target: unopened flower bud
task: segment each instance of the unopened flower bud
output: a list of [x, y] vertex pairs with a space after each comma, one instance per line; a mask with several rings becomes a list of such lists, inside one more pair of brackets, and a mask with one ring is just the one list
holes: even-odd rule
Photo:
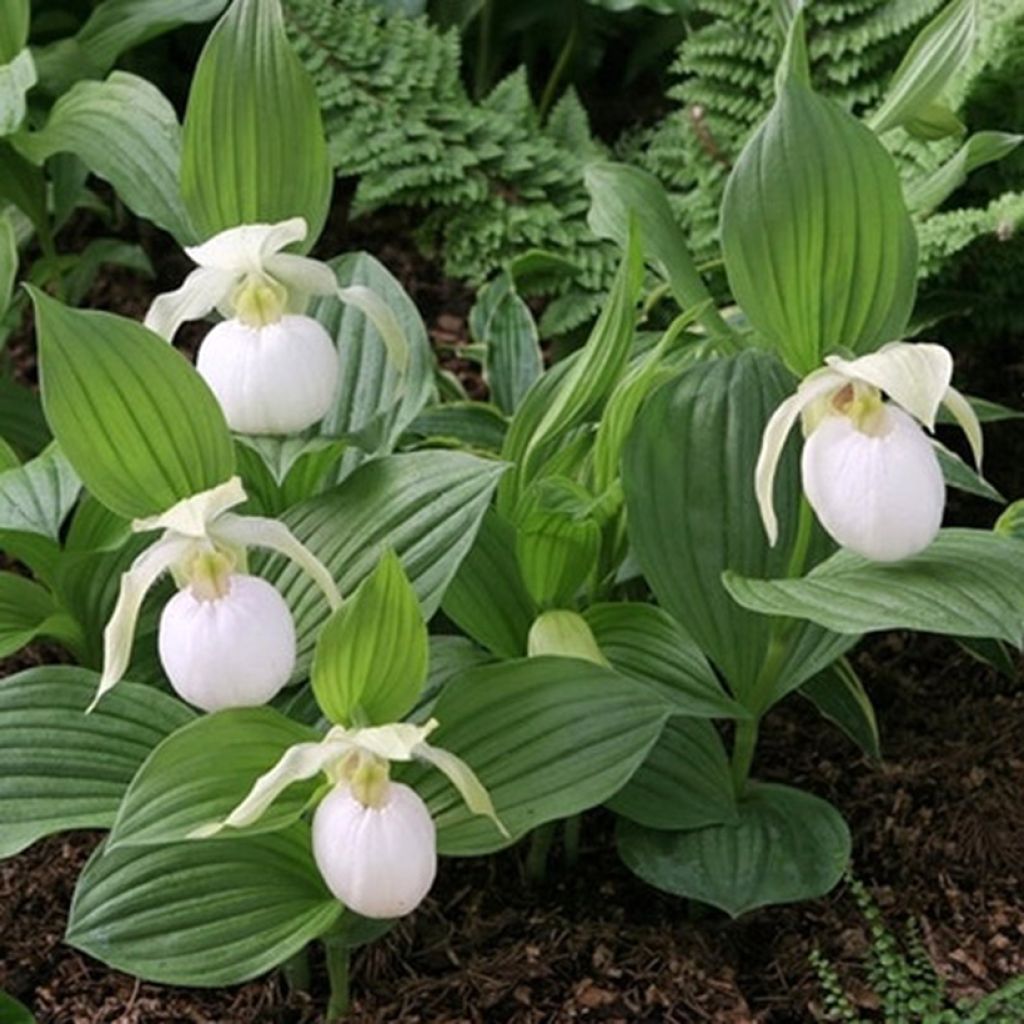
[[437, 866], [435, 826], [426, 806], [414, 790], [404, 784], [389, 782], [374, 806], [365, 805], [344, 781], [324, 798], [315, 812], [312, 829], [313, 850], [316, 863], [329, 889], [348, 908], [366, 917], [384, 919], [400, 917], [413, 911], [427, 895], [435, 879]]
[[327, 413], [334, 395], [339, 371], [337, 350], [331, 337], [317, 320], [303, 315], [286, 315], [261, 327], [249, 326], [237, 319], [226, 320], [215, 326], [205, 338], [198, 353], [197, 368], [218, 399], [231, 429], [240, 433], [281, 435], [299, 432], [317, 423]]
[[265, 704], [283, 688], [292, 674], [296, 658], [295, 628], [287, 604], [273, 586], [261, 578], [233, 573], [215, 587], [204, 574], [197, 579], [197, 586], [180, 590], [165, 606], [160, 621], [158, 645], [161, 662], [174, 689], [184, 700], [206, 711]]

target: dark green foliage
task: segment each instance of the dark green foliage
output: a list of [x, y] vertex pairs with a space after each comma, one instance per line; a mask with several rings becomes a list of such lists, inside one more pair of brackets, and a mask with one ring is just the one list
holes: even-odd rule
[[851, 1024], [866, 1024], [877, 1021], [887, 1024], [1019, 1024], [1024, 1018], [1024, 977], [1015, 979], [998, 991], [977, 1001], [954, 1003], [947, 995], [944, 981], [937, 972], [928, 955], [915, 922], [910, 921], [902, 937], [897, 937], [886, 924], [879, 909], [863, 885], [852, 878], [848, 884], [868, 926], [871, 944], [865, 963], [867, 986], [877, 999], [879, 1010], [862, 1016], [851, 1001], [833, 964], [817, 951], [810, 957], [821, 987], [826, 1020]]

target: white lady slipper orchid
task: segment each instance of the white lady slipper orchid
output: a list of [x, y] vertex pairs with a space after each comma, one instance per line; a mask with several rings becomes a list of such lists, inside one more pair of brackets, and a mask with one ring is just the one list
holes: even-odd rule
[[299, 566], [320, 586], [333, 610], [342, 600], [330, 573], [282, 523], [272, 519], [236, 515], [229, 510], [247, 500], [238, 477], [184, 500], [161, 515], [132, 523], [136, 533], [162, 529], [163, 535], [137, 557], [128, 571], [122, 575], [118, 600], [104, 632], [104, 665], [98, 690], [90, 709], [123, 677], [129, 663], [136, 624], [146, 594], [165, 572], [171, 571], [182, 590], [167, 605], [161, 618], [158, 645], [162, 663], [172, 684], [183, 698], [206, 710], [263, 703], [287, 683], [295, 662], [295, 635], [288, 607], [270, 584], [243, 572], [248, 545], [279, 551]]
[[504, 836], [509, 836], [495, 812], [490, 796], [471, 769], [459, 757], [425, 742], [438, 723], [434, 719], [421, 726], [409, 723], [351, 729], [335, 725], [321, 741], [291, 746], [272, 769], [256, 780], [247, 797], [223, 821], [200, 827], [189, 838], [206, 838], [227, 827], [240, 828], [255, 823], [290, 784], [324, 773], [333, 788], [316, 810], [313, 822], [313, 853], [319, 869], [331, 892], [349, 908], [367, 917], [394, 918], [411, 912], [427, 894], [433, 882], [437, 863], [435, 826], [423, 801], [412, 789], [389, 779], [389, 763], [419, 760], [432, 764], [447, 776], [472, 812], [489, 817]]
[[274, 224], [249, 224], [225, 230], [201, 245], [184, 250], [197, 266], [178, 290], [156, 297], [147, 315], [146, 326], [170, 341], [183, 322], [207, 317], [215, 308], [226, 318], [205, 337], [197, 356], [197, 368], [218, 399], [231, 429], [244, 434], [290, 434], [308, 428], [326, 416], [335, 393], [339, 372], [339, 356], [332, 338], [318, 321], [304, 314], [310, 296], [332, 296], [356, 306], [371, 319], [396, 363], [404, 369], [408, 351], [405, 335], [395, 316], [374, 292], [359, 284], [340, 289], [334, 271], [322, 262], [281, 250], [306, 238], [308, 227], [301, 217]]
[[929, 545], [940, 529], [945, 501], [945, 485], [934, 447], [923, 428], [932, 431], [940, 404], [946, 406], [966, 433], [979, 470], [982, 457], [982, 434], [978, 418], [964, 397], [950, 386], [953, 366], [951, 354], [939, 345], [896, 343], [852, 361], [830, 355], [825, 366], [803, 379], [796, 393], [779, 406], [765, 429], [755, 473], [755, 489], [762, 518], [771, 545], [778, 541], [778, 525], [773, 506], [773, 481], [785, 443], [798, 418], [802, 419], [805, 440], [801, 465], [804, 493], [826, 531], [842, 546], [875, 561], [897, 561], [917, 553]]

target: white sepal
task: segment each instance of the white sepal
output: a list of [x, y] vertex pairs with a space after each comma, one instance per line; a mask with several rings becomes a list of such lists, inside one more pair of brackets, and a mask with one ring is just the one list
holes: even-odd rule
[[338, 785], [320, 803], [313, 818], [312, 839], [314, 858], [328, 888], [349, 909], [368, 918], [391, 919], [407, 915], [419, 905], [432, 887], [437, 871], [436, 829], [426, 806], [414, 790], [404, 784], [389, 782], [384, 803], [380, 806], [364, 806], [345, 783]]
[[156, 516], [133, 520], [132, 526], [133, 532], [146, 532], [159, 529], [170, 530], [183, 536], [199, 539], [206, 537], [210, 523], [231, 508], [245, 502], [247, 498], [241, 479], [236, 476], [213, 488], [182, 500], [166, 511]]
[[494, 823], [503, 837], [510, 838], [510, 834], [497, 815], [490, 795], [471, 768], [460, 758], [448, 751], [421, 742], [414, 750], [414, 757], [432, 765], [444, 774], [458, 791], [468, 809], [474, 814], [487, 817]]
[[973, 408], [964, 396], [953, 387], [949, 387], [943, 398], [943, 403], [956, 420], [968, 439], [976, 466], [980, 473], [982, 465], [983, 453], [983, 434], [979, 419]]
[[164, 607], [159, 626], [158, 646], [161, 663], [173, 688], [187, 702], [208, 712], [229, 708], [259, 706], [271, 700], [289, 681], [296, 662], [296, 637], [290, 610], [275, 588], [258, 577], [233, 573], [228, 579], [226, 593], [214, 599], [198, 599], [190, 588], [181, 589]]
[[237, 433], [253, 435], [286, 435], [301, 432], [322, 420], [331, 407], [339, 374], [339, 357], [334, 341], [321, 324], [311, 317], [292, 313], [261, 326], [253, 326], [232, 318], [223, 321], [212, 328], [201, 343], [196, 362], [196, 368], [218, 400], [230, 428]]
[[186, 556], [195, 542], [187, 538], [167, 536], [157, 541], [138, 556], [128, 571], [122, 574], [117, 602], [104, 631], [104, 657], [102, 674], [96, 694], [87, 710], [92, 711], [102, 696], [115, 686], [124, 675], [130, 661], [136, 624], [145, 596], [162, 574]]
[[265, 223], [245, 224], [223, 230], [201, 244], [185, 248], [186, 255], [199, 267], [229, 270], [239, 274], [258, 273], [265, 267], [266, 260], [290, 245], [303, 241], [309, 232], [305, 218], [296, 217], [272, 224]]
[[171, 340], [183, 323], [206, 317], [226, 299], [237, 285], [238, 277], [233, 272], [216, 268], [198, 268], [190, 273], [176, 291], [160, 294], [154, 299], [145, 317], [144, 326], [166, 340]]
[[342, 597], [334, 580], [327, 568], [300, 542], [285, 524], [275, 519], [253, 516], [243, 516], [228, 512], [221, 516], [210, 525], [209, 537], [234, 546], [253, 546], [278, 552], [299, 566], [321, 589], [332, 611], [337, 609], [342, 603]]
[[883, 406], [873, 430], [865, 433], [847, 416], [828, 415], [805, 441], [802, 457], [803, 490], [823, 527], [841, 546], [874, 561], [889, 562], [905, 559], [925, 549], [934, 539], [941, 525], [945, 501], [945, 481], [932, 443], [920, 425], [903, 410], [890, 403]]
[[953, 371], [953, 360], [947, 349], [935, 344], [893, 342], [870, 354], [848, 361], [836, 356], [826, 357], [826, 364], [851, 381], [860, 381], [878, 388], [930, 430], [934, 430], [936, 414], [948, 391]]

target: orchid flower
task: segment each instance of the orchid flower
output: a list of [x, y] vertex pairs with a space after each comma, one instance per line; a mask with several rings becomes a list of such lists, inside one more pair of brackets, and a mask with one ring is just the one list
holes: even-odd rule
[[314, 859], [330, 891], [349, 908], [367, 917], [394, 918], [411, 912], [428, 893], [436, 873], [436, 830], [425, 803], [410, 787], [389, 780], [389, 763], [419, 760], [434, 765], [453, 783], [471, 812], [489, 817], [505, 837], [509, 836], [496, 814], [489, 794], [472, 770], [458, 757], [425, 741], [439, 724], [433, 719], [422, 725], [402, 723], [362, 728], [333, 727], [321, 741], [293, 745], [272, 769], [257, 779], [246, 798], [222, 821], [193, 830], [189, 838], [208, 838], [228, 827], [241, 828], [256, 822], [290, 784], [324, 774], [333, 788], [315, 810], [312, 829]]
[[805, 439], [801, 464], [803, 489], [822, 526], [840, 545], [875, 561], [897, 561], [927, 548], [940, 529], [945, 503], [945, 483], [935, 450], [923, 428], [933, 432], [939, 406], [944, 404], [966, 433], [979, 470], [984, 446], [979, 421], [967, 400], [950, 385], [953, 363], [950, 353], [940, 345], [896, 342], [852, 361], [834, 355], [801, 382], [796, 393], [778, 407], [765, 429], [755, 472], [756, 497], [770, 544], [778, 542], [778, 524], [773, 505], [773, 481], [787, 437], [800, 417]]
[[404, 367], [407, 354], [405, 335], [392, 312], [373, 291], [359, 284], [340, 289], [334, 270], [319, 261], [282, 250], [307, 238], [306, 220], [295, 218], [275, 224], [249, 224], [225, 230], [198, 246], [184, 250], [197, 266], [178, 290], [156, 297], [145, 319], [146, 326], [171, 341], [183, 322], [207, 317], [216, 308], [225, 319], [209, 331], [198, 351], [197, 368], [220, 402], [230, 428], [243, 434], [288, 434], [307, 429], [325, 416], [335, 395], [339, 373], [339, 358], [333, 339], [318, 321], [304, 314], [311, 296], [334, 296], [359, 308], [372, 320], [397, 364]]
[[253, 546], [279, 551], [300, 566], [322, 590], [332, 608], [338, 607], [342, 599], [329, 572], [282, 523], [272, 519], [237, 515], [229, 510], [247, 500], [240, 480], [236, 477], [216, 487], [181, 501], [161, 515], [133, 522], [134, 532], [163, 531], [162, 536], [136, 558], [129, 570], [122, 575], [118, 600], [104, 632], [104, 663], [99, 688], [90, 710], [123, 676], [129, 663], [137, 620], [146, 594], [166, 571], [172, 572], [181, 590], [166, 606], [161, 618], [158, 643], [161, 660], [172, 686], [183, 698], [205, 710], [265, 703], [287, 683], [295, 663], [295, 634], [288, 607], [271, 584], [245, 573], [246, 547]]

